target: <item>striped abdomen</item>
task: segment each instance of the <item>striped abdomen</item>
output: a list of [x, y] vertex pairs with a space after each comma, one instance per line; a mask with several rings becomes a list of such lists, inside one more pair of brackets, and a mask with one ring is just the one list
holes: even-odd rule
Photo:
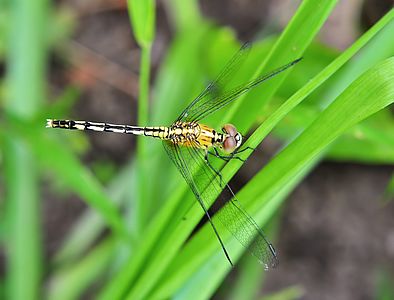
[[161, 126], [162, 127], [144, 127], [125, 125], [85, 121], [63, 120], [59, 120], [47, 119], [47, 127], [55, 128], [59, 128], [73, 130], [88, 130], [104, 132], [109, 132], [129, 134], [151, 136], [157, 138], [164, 139], [168, 136], [169, 128]]

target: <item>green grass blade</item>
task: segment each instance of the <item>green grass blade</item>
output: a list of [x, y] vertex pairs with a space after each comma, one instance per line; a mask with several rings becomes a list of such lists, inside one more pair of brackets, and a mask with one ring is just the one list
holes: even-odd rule
[[128, 0], [128, 9], [130, 17], [130, 20], [135, 37], [141, 48], [140, 78], [139, 83], [139, 92], [138, 115], [138, 124], [141, 126], [147, 126], [148, 122], [149, 82], [150, 78], [150, 64], [151, 46], [154, 38], [155, 28], [155, 0]]
[[34, 139], [29, 132], [24, 137], [29, 140], [33, 152], [39, 160], [42, 165], [56, 172], [57, 178], [61, 178], [65, 183], [88, 203], [92, 207], [99, 212], [108, 225], [118, 236], [127, 240], [128, 234], [117, 208], [103, 190], [100, 184], [88, 170], [82, 166], [78, 160], [61, 144], [45, 135], [36, 135]]
[[189, 31], [194, 29], [198, 26], [201, 26], [202, 21], [199, 9], [199, 5], [198, 1], [194, 0], [185, 1], [183, 0], [171, 0], [169, 1], [165, 1], [164, 3], [167, 9], [167, 12], [170, 16], [170, 20], [177, 31]]
[[[339, 72], [332, 84], [329, 88], [321, 97], [326, 100], [324, 106], [328, 105], [327, 101], [334, 99], [361, 74], [380, 61], [393, 55], [394, 55], [394, 43], [393, 39], [394, 25], [394, 18], [393, 20], [394, 8], [386, 14], [386, 17], [381, 19], [380, 23], [388, 18], [391, 19], [373, 40], [363, 49], [360, 52], [354, 59], [341, 70]], [[376, 27], [377, 23], [374, 27]]]
[[363, 163], [370, 164], [394, 164], [394, 124], [388, 128], [377, 127], [363, 123], [359, 124], [353, 128], [336, 141], [329, 151], [326, 156], [327, 159], [335, 161], [342, 161]]
[[262, 300], [294, 300], [301, 299], [304, 295], [305, 293], [302, 287], [298, 286], [291, 286], [286, 288], [285, 288], [278, 292], [259, 298]]
[[[136, 193], [135, 206], [133, 216], [136, 220], [135, 232], [141, 232], [149, 218], [150, 209], [152, 205], [151, 197], [147, 194], [148, 186], [147, 181], [148, 175], [147, 173], [149, 156], [147, 150], [147, 142], [144, 138], [137, 141], [137, 156], [136, 165], [138, 176], [136, 179]], [[140, 74], [139, 83], [138, 119], [138, 126], [148, 126], [149, 93], [150, 69], [150, 64], [151, 46], [150, 45], [142, 47], [141, 52]]]
[[384, 269], [386, 268], [382, 268], [378, 273], [376, 286], [376, 290], [374, 299], [381, 300], [389, 300], [394, 298], [394, 291], [393, 284], [394, 276], [391, 271]]
[[[253, 77], [276, 68], [297, 58], [301, 57], [305, 50], [310, 44], [324, 23], [337, 2], [336, 0], [326, 1], [321, 1], [318, 6], [314, 0], [307, 0], [302, 2], [296, 13], [290, 21], [269, 54], [258, 67]], [[257, 87], [255, 90], [241, 96], [232, 106], [226, 119], [231, 119], [231, 123], [237, 124], [237, 128], [242, 132], [246, 132], [255, 121], [257, 117], [263, 110], [265, 105], [277, 90], [291, 70], [287, 70], [281, 74], [269, 80], [269, 84], [263, 84], [264, 88]], [[255, 101], [253, 95], [258, 92], [260, 101]]]
[[[80, 217], [74, 224], [71, 230], [64, 239], [62, 246], [55, 256], [54, 265], [60, 265], [66, 262], [74, 261], [76, 258], [80, 257], [82, 253], [86, 252], [103, 232], [105, 228], [105, 223], [100, 214], [93, 210], [89, 210]], [[135, 165], [131, 162], [126, 165], [124, 169], [119, 172], [118, 176], [111, 181], [106, 190], [108, 195], [113, 202], [115, 204], [119, 207], [121, 203], [135, 191], [135, 186], [130, 183], [135, 175]], [[134, 245], [131, 240], [129, 246], [133, 247]]]
[[138, 43], [141, 47], [149, 47], [153, 41], [155, 32], [155, 0], [128, 0], [128, 9], [131, 21], [132, 28], [136, 39]]
[[[132, 28], [136, 39], [141, 48], [140, 74], [139, 83], [138, 116], [138, 126], [148, 126], [149, 100], [150, 74], [150, 66], [151, 48], [154, 37], [155, 29], [155, 0], [128, 0], [128, 9]], [[148, 168], [148, 161], [149, 157], [147, 151], [147, 142], [143, 139], [139, 139], [137, 145], [137, 172], [139, 175], [136, 179], [136, 184], [137, 188], [136, 193], [135, 205], [132, 218], [136, 220], [135, 225], [135, 232], [141, 232], [150, 217], [150, 209], [152, 205], [148, 191], [149, 187], [147, 183], [148, 175], [146, 171]]]
[[5, 174], [7, 189], [7, 193], [6, 200], [8, 204], [7, 211], [7, 256], [8, 260], [7, 287], [7, 299], [29, 299], [33, 294], [36, 298], [40, 293], [40, 285], [42, 273], [41, 251], [40, 212], [37, 166], [34, 158], [29, 151], [29, 148], [23, 140], [12, 137], [7, 137], [4, 152], [6, 158], [5, 163]]
[[[6, 295], [6, 299], [26, 299], [39, 298], [42, 273], [42, 258], [40, 222], [41, 207], [39, 193], [37, 167], [34, 156], [30, 152], [30, 147], [23, 139], [7, 134], [4, 151], [5, 165], [7, 216], [7, 261], [8, 265]], [[12, 3], [10, 11], [10, 25], [8, 34], [7, 59], [7, 80], [9, 91], [9, 96], [4, 102], [4, 111], [7, 119], [14, 117], [28, 120], [33, 118], [41, 109], [45, 98], [45, 80], [47, 52], [46, 33], [48, 26], [48, 17], [49, 1], [35, 1], [17, 0]]]
[[48, 300], [56, 300], [81, 299], [81, 295], [84, 290], [91, 285], [93, 281], [98, 279], [108, 267], [108, 265], [113, 257], [113, 252], [115, 247], [115, 243], [114, 239], [107, 239], [97, 245], [93, 248], [93, 250], [75, 265], [73, 264], [64, 269], [60, 270], [56, 275], [52, 276], [49, 285], [47, 297]]
[[[390, 164], [394, 163], [394, 121], [389, 110], [384, 110], [367, 120], [355, 126], [339, 138], [334, 143], [326, 155], [326, 159], [337, 161], [344, 161], [371, 164]], [[291, 111], [284, 121], [279, 124], [275, 129], [274, 134], [284, 140], [290, 140], [311, 123], [316, 117], [320, 113], [320, 109], [309, 105], [301, 105]]]
[[237, 280], [232, 286], [231, 292], [228, 296], [229, 300], [246, 299], [255, 299], [259, 292], [261, 288], [262, 283], [264, 279], [264, 270], [260, 264], [256, 263], [255, 258], [249, 255], [245, 255], [241, 260], [238, 265]]
[[[119, 237], [124, 238], [128, 237], [124, 224], [117, 208], [113, 203], [111, 199], [106, 195], [101, 186], [96, 180], [91, 173], [81, 166], [76, 159], [56, 143], [49, 143], [46, 141], [42, 140], [41, 146], [45, 146], [39, 148], [35, 148], [37, 156], [40, 158], [42, 163], [49, 167], [50, 166], [52, 170], [56, 170], [57, 174], [61, 173], [67, 184], [81, 196], [93, 208], [100, 213], [100, 214], [109, 226]], [[48, 145], [50, 150], [45, 150], [44, 147]], [[61, 155], [61, 163], [57, 158]], [[56, 154], [51, 154], [56, 151]]]

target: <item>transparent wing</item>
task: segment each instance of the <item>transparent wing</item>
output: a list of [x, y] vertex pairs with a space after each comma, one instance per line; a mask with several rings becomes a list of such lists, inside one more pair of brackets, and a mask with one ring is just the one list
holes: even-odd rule
[[[200, 204], [206, 213], [216, 195], [220, 195], [220, 201], [225, 204], [217, 214], [217, 218], [232, 234], [237, 240], [255, 256], [265, 267], [265, 269], [274, 268], [278, 262], [275, 250], [262, 231], [253, 219], [243, 208], [228, 185], [222, 187], [219, 179], [218, 172], [214, 170], [205, 162], [204, 151], [193, 147], [181, 147], [165, 140], [163, 143], [167, 153], [177, 167], [192, 190]], [[219, 236], [218, 237], [220, 242], [226, 255], [230, 261], [226, 250]], [[218, 234], [213, 223], [212, 224], [216, 234]], [[209, 220], [212, 221], [208, 215]]]
[[239, 68], [246, 58], [250, 48], [250, 44], [247, 43], [243, 45], [239, 51], [234, 56], [225, 67], [216, 80], [209, 84], [205, 90], [196, 98], [191, 102], [178, 118], [177, 121], [191, 122], [195, 122], [202, 119], [208, 115], [237, 99], [241, 95], [265, 81], [284, 71], [301, 60], [300, 58], [278, 68], [266, 74], [260, 76], [235, 88], [228, 90], [227, 88], [227, 84], [229, 80]]
[[239, 68], [245, 60], [248, 55], [250, 51], [250, 43], [245, 43], [235, 55], [231, 59], [225, 66], [217, 78], [206, 87], [205, 90], [192, 101], [181, 114], [176, 121], [193, 121], [197, 120], [196, 117], [197, 114], [210, 108], [213, 102], [222, 95], [224, 94], [228, 83], [230, 79]]

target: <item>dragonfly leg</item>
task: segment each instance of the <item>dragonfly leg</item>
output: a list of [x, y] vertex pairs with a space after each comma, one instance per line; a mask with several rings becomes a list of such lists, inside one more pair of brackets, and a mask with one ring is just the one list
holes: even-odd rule
[[[221, 159], [227, 162], [228, 162], [232, 159], [237, 159], [241, 161], [241, 162], [245, 162], [245, 160], [239, 157], [239, 156], [234, 155], [239, 153], [240, 152], [235, 152], [229, 155], [221, 155], [216, 148], [212, 148], [214, 149], [214, 153], [209, 151], [208, 152], [216, 157]], [[241, 150], [242, 153], [245, 150]]]
[[208, 157], [208, 154], [212, 154], [211, 152], [207, 151], [205, 152], [205, 156], [204, 158], [207, 164], [212, 171], [219, 177], [220, 181], [220, 184], [223, 188], [223, 182], [221, 173], [216, 170], [211, 164]]
[[203, 202], [204, 201], [199, 200], [200, 203], [204, 211], [217, 238], [226, 257], [231, 266], [234, 267], [234, 265], [226, 248], [217, 230], [215, 225], [212, 220], [207, 208]]
[[234, 153], [233, 151], [233, 154], [238, 154], [243, 152], [247, 150], [251, 150], [252, 152], [255, 151], [255, 148], [249, 147], [250, 146], [246, 147], [240, 150], [237, 149]]
[[242, 149], [236, 149], [232, 154], [233, 157], [238, 159], [243, 162], [247, 161], [245, 159], [241, 159], [239, 156], [235, 156], [238, 154], [243, 152], [247, 150], [250, 150], [252, 152], [256, 149], [251, 147], [247, 146], [249, 147], [246, 147]]

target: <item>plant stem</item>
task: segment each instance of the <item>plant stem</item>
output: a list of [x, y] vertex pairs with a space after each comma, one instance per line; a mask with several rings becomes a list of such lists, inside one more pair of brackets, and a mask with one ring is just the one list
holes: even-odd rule
[[[137, 223], [136, 221], [137, 232], [144, 227], [149, 213], [150, 203], [148, 197], [146, 197], [147, 189], [146, 191], [147, 167], [147, 148], [146, 139], [142, 138], [137, 141], [137, 183], [138, 193], [136, 215]], [[150, 67], [151, 44], [147, 45], [142, 45], [141, 52], [140, 73], [139, 90], [138, 113], [138, 126], [148, 126], [149, 98]]]

